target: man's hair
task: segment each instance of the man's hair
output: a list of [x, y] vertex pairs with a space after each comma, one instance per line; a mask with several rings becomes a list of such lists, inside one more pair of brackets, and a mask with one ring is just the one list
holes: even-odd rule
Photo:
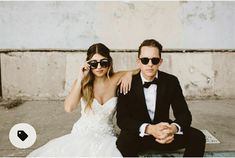
[[154, 47], [158, 48], [159, 52], [159, 55], [161, 59], [162, 46], [159, 42], [153, 39], [147, 39], [143, 41], [139, 47], [138, 52], [138, 58], [140, 56], [141, 52], [141, 48], [144, 46]]

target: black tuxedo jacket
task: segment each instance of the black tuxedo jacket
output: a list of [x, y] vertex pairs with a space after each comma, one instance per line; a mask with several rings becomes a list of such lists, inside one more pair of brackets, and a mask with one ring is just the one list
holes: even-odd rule
[[[174, 76], [164, 72], [158, 71], [158, 77], [156, 106], [155, 110], [154, 121], [151, 120], [147, 110], [143, 88], [142, 81], [139, 73], [133, 76], [132, 82], [131, 89], [126, 95], [119, 94], [118, 98], [117, 107], [117, 123], [122, 132], [126, 132], [138, 135], [140, 126], [144, 123], [156, 124], [162, 122], [166, 122], [170, 123], [174, 122], [180, 125], [181, 129], [183, 132], [189, 128], [191, 124], [192, 118], [191, 114], [189, 110], [181, 89], [178, 79]], [[175, 119], [176, 120], [170, 120], [169, 115], [169, 109], [171, 105]]]

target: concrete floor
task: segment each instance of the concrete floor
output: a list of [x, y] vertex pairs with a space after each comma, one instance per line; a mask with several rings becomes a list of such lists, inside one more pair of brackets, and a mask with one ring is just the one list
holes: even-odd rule
[[[80, 113], [79, 109], [73, 113], [66, 113], [64, 110], [62, 101], [27, 101], [19, 106], [8, 110], [0, 105], [0, 157], [11, 156], [26, 156], [30, 152], [36, 148], [46, 143], [50, 140], [57, 137], [70, 133], [74, 122], [80, 117]], [[218, 144], [206, 144], [206, 150], [207, 152], [205, 156], [235, 156], [235, 130], [234, 132], [235, 124], [235, 99], [231, 100], [204, 100], [188, 101], [189, 107], [192, 113], [193, 117], [193, 121], [192, 126], [201, 129], [206, 129], [215, 137], [222, 143]], [[15, 148], [10, 142], [8, 136], [11, 127], [18, 123], [22, 123], [22, 122], [31, 124], [36, 130], [37, 134], [37, 139], [35, 143], [32, 147], [23, 150]]]

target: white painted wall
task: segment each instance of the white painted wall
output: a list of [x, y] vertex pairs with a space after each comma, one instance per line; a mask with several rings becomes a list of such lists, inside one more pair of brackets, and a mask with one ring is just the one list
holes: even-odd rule
[[182, 2], [178, 1], [170, 2], [149, 1], [147, 2], [121, 1], [117, 2], [107, 1], [84, 2], [80, 1], [74, 2], [65, 2], [61, 1], [57, 2], [12, 2], [0, 2], [0, 48], [50, 48], [87, 49], [93, 43], [98, 42], [102, 42], [113, 49], [136, 49], [143, 40], [147, 38], [154, 38], [160, 41], [165, 48], [179, 48], [200, 49], [204, 48], [215, 49], [219, 48], [226, 49], [235, 49], [235, 2], [229, 1], [207, 1], [198, 1]]
[[[152, 1], [144, 2], [122, 1], [116, 2], [103, 2], [99, 1], [91, 2], [65, 2], [61, 1], [57, 2], [22, 2], [0, 1], [0, 50], [9, 48], [10, 49], [86, 49], [92, 44], [98, 42], [102, 42], [112, 49], [137, 49], [140, 43], [147, 38], [154, 38], [158, 40], [162, 43], [164, 48], [187, 49], [235, 49], [235, 2], [230, 1], [226, 2], [212, 1], [205, 2], [201, 1], [179, 2], [181, 1], [167, 2]], [[13, 53], [5, 54], [1, 52], [1, 69], [3, 98], [12, 98], [21, 97], [29, 99], [61, 99], [68, 94], [72, 81], [76, 79], [78, 70], [85, 58], [85, 53], [79, 52], [21, 52], [13, 51]], [[235, 75], [235, 69], [233, 69], [235, 54], [234, 52], [216, 52], [176, 53], [167, 53], [163, 54], [164, 62], [161, 69], [167, 72], [172, 73], [178, 77], [180, 81], [185, 95], [190, 98], [206, 98], [210, 97], [223, 98], [235, 98]], [[115, 63], [116, 70], [135, 68], [136, 53], [120, 52], [112, 53]]]

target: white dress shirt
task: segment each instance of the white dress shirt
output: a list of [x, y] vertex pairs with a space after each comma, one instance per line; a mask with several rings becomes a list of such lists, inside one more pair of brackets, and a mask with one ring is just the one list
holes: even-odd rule
[[[144, 94], [147, 107], [147, 110], [150, 117], [153, 122], [155, 111], [156, 105], [155, 107], [156, 102], [157, 86], [156, 84], [151, 84], [148, 88], [144, 88]], [[146, 82], [152, 82], [148, 80], [147, 80], [143, 77], [142, 73], [140, 73], [142, 81], [142, 85], [143, 84]], [[158, 77], [157, 73], [156, 75], [156, 79]]]
[[[156, 108], [156, 102], [157, 90], [157, 86], [156, 84], [152, 84], [148, 87], [150, 88], [144, 88], [144, 94], [147, 107], [147, 110], [150, 117], [152, 121], [153, 121]], [[142, 136], [149, 135], [145, 133], [145, 129], [148, 124], [149, 123], [144, 123], [140, 126], [139, 131], [140, 132], [139, 136], [144, 137]], [[152, 82], [150, 81], [145, 79], [142, 73], [142, 71], [140, 74], [142, 82], [143, 85], [144, 83], [145, 82]], [[177, 126], [178, 130], [176, 134], [182, 134], [180, 126], [178, 125], [179, 124], [173, 123]], [[158, 72], [156, 75], [156, 78], [158, 78]]]

